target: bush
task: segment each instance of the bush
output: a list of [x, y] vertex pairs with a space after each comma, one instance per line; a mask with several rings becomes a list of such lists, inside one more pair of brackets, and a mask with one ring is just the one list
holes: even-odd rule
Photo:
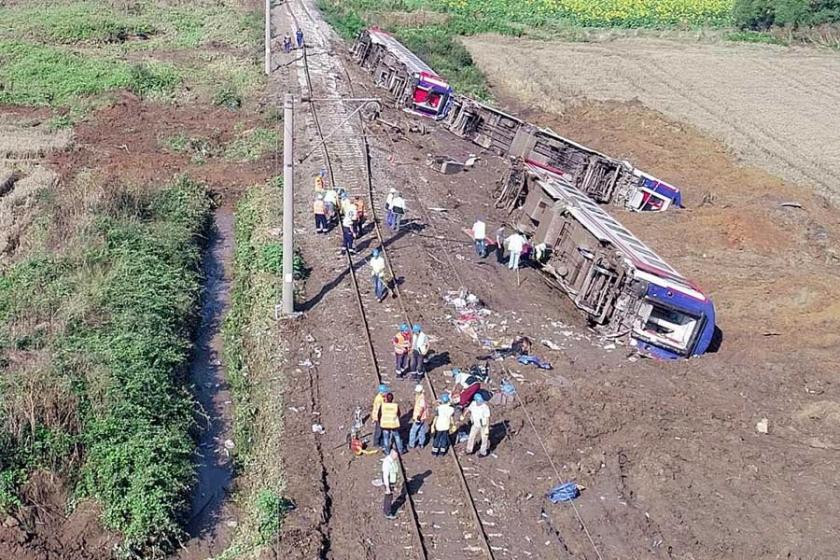
[[170, 95], [180, 82], [180, 78], [173, 68], [158, 64], [152, 64], [140, 63], [131, 66], [127, 86], [132, 92], [141, 97], [147, 97], [155, 95]]
[[791, 28], [809, 27], [823, 24], [840, 22], [840, 0], [734, 0], [732, 13], [734, 24], [742, 29], [765, 30], [775, 26]]

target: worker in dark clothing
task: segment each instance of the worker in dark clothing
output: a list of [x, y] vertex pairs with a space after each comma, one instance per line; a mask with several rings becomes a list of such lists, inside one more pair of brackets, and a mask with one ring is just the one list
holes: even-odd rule
[[298, 29], [295, 34], [298, 48], [303, 48], [304, 44], [304, 35], [302, 30]]

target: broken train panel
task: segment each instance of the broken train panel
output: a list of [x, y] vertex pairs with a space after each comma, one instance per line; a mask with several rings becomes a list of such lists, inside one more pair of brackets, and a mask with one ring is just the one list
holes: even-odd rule
[[395, 101], [396, 106], [414, 114], [439, 120], [445, 118], [451, 102], [452, 88], [418, 57], [388, 33], [375, 28], [362, 31], [352, 50], [353, 58], [366, 70], [372, 74], [376, 85], [388, 90]]
[[531, 237], [532, 246], [544, 244], [547, 258], [542, 268], [554, 285], [563, 291], [602, 335], [614, 337], [629, 336], [631, 343], [641, 350], [662, 358], [679, 358], [702, 354], [709, 349], [715, 330], [715, 313], [713, 303], [698, 287], [681, 275], [588, 197], [569, 183], [557, 177], [551, 177], [526, 171], [527, 195], [517, 217], [518, 227]]

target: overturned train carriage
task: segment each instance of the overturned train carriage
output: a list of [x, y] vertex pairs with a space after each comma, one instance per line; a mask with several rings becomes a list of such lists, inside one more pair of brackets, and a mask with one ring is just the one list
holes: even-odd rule
[[715, 313], [713, 304], [698, 287], [681, 275], [590, 199], [567, 181], [541, 173], [531, 165], [525, 172], [528, 194], [517, 216], [517, 226], [532, 237], [532, 244], [545, 244], [547, 256], [542, 266], [552, 283], [563, 291], [603, 335], [618, 337], [629, 335], [631, 342], [642, 350], [662, 358], [678, 358], [702, 354], [708, 350], [715, 332]]
[[373, 75], [376, 85], [388, 90], [398, 106], [414, 114], [439, 120], [446, 116], [451, 100], [452, 88], [418, 57], [389, 34], [373, 27], [362, 32], [353, 48], [352, 54], [356, 61]]
[[558, 135], [550, 130], [539, 128], [490, 106], [462, 96], [455, 96], [445, 122], [452, 132], [498, 154], [517, 157], [534, 166], [571, 184], [597, 202], [610, 203], [636, 211], [663, 211], [672, 206], [682, 206], [680, 190], [641, 171], [624, 161], [619, 161]]

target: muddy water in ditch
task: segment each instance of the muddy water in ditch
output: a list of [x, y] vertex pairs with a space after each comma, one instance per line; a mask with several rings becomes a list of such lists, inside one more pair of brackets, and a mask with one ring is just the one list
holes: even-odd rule
[[194, 389], [194, 394], [204, 414], [200, 421], [202, 429], [196, 454], [197, 482], [191, 500], [191, 510], [186, 527], [190, 539], [177, 558], [185, 560], [207, 558], [222, 551], [229, 540], [231, 514], [226, 499], [232, 480], [232, 465], [230, 454], [232, 416], [230, 392], [221, 357], [222, 346], [221, 331], [222, 322], [230, 302], [230, 271], [233, 254], [233, 211], [223, 207], [214, 212], [214, 225], [205, 254], [203, 266], [205, 281], [201, 311], [201, 319], [190, 369], [190, 379]]

